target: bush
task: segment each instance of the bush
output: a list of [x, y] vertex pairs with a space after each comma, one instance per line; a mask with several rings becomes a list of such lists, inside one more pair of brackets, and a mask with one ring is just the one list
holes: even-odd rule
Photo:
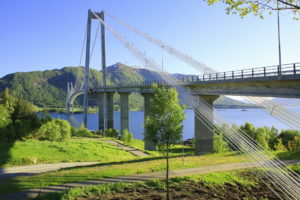
[[129, 145], [132, 143], [134, 136], [133, 138], [133, 133], [129, 132], [128, 129], [126, 129], [123, 131], [122, 140], [123, 140], [125, 145]]
[[283, 140], [279, 138], [278, 140], [277, 138], [277, 144], [275, 144], [274, 149], [277, 151], [285, 151], [288, 149], [283, 145], [282, 141]]
[[118, 136], [119, 134], [117, 129], [113, 129], [109, 128], [110, 129], [105, 130], [105, 136], [110, 137], [118, 138]]
[[285, 147], [289, 150], [292, 150], [289, 147], [288, 143], [290, 142], [288, 141], [293, 141], [294, 139], [294, 137], [299, 136], [300, 136], [300, 132], [296, 130], [283, 130], [278, 137], [278, 138], [282, 139], [282, 142]]
[[82, 124], [78, 129], [74, 128], [72, 128], [72, 134], [73, 136], [82, 137], [91, 137], [94, 135], [90, 132], [92, 131], [90, 131]]
[[214, 134], [213, 141], [213, 151], [216, 153], [227, 152], [228, 150], [227, 143], [223, 138], [223, 133], [218, 133], [220, 134]]
[[59, 119], [55, 119], [57, 120], [53, 120], [42, 125], [38, 130], [36, 134], [36, 137], [40, 140], [59, 141], [61, 141], [67, 138], [70, 138], [71, 134], [71, 127], [69, 123], [67, 121]]
[[288, 142], [288, 146], [289, 150], [295, 151], [300, 150], [300, 136], [295, 136], [293, 140]]

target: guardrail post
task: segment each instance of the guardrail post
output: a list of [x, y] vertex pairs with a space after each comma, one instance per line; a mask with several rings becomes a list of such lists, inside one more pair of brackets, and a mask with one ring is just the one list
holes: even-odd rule
[[234, 79], [234, 71], [232, 71], [232, 79]]
[[264, 77], [266, 77], [266, 67], [264, 67]]
[[252, 67], [252, 79], [254, 76], [254, 69]]
[[294, 75], [296, 75], [296, 64], [294, 62], [293, 67]]
[[226, 72], [224, 72], [224, 81], [226, 79], [225, 76], [226, 76]]
[[211, 74], [209, 74], [209, 80], [211, 80]]
[[216, 73], [216, 80], [218, 80], [218, 73]]
[[243, 78], [243, 69], [241, 73], [241, 78]]

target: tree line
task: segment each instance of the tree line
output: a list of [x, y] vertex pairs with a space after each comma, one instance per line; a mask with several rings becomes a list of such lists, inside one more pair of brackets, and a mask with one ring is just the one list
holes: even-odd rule
[[[278, 129], [273, 126], [270, 128], [265, 126], [256, 128], [253, 124], [247, 122], [239, 127], [235, 124], [232, 125], [232, 128], [236, 130], [238, 129], [242, 131], [240, 132], [249, 136], [265, 149], [279, 151], [295, 151], [300, 150], [300, 131], [294, 130], [283, 130], [279, 131]], [[214, 152], [222, 152], [227, 151], [230, 146], [225, 140], [222, 132], [220, 132], [216, 128], [214, 138]]]

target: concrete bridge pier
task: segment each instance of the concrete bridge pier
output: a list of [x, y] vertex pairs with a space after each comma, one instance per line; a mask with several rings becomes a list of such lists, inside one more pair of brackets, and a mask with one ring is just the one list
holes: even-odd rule
[[[142, 95], [144, 98], [144, 124], [145, 124], [147, 116], [149, 115], [149, 111], [151, 110], [150, 101], [152, 97], [153, 99], [154, 94], [152, 93], [142, 93]], [[152, 142], [148, 140], [145, 140], [144, 138], [144, 146], [145, 150], [156, 150], [156, 145]], [[147, 133], [145, 129], [144, 134], [146, 135]]]
[[129, 98], [130, 92], [119, 92], [120, 98], [120, 135], [123, 135], [123, 131], [126, 129], [129, 130]]
[[105, 92], [106, 96], [107, 112], [107, 129], [112, 128], [113, 130], [114, 126], [114, 109], [113, 107], [114, 103], [113, 99], [114, 95], [114, 92], [106, 92], [106, 94]]
[[[202, 117], [203, 116], [199, 116], [200, 118], [199, 120], [197, 116], [196, 118], [196, 112], [195, 114], [195, 153], [196, 155], [200, 155], [210, 153], [214, 152], [213, 151], [213, 134], [211, 130], [209, 130], [209, 129], [201, 119]], [[200, 99], [201, 98], [205, 101], [210, 105], [213, 106], [213, 102], [220, 96], [214, 95], [199, 95]], [[210, 120], [213, 121], [213, 113], [210, 117], [209, 115]]]
[[[97, 100], [99, 107], [99, 130], [109, 129], [110, 128], [114, 128], [114, 111], [113, 107], [114, 103], [113, 100], [114, 92], [107, 92], [103, 93], [98, 93], [97, 96]], [[105, 106], [106, 104], [106, 108]]]

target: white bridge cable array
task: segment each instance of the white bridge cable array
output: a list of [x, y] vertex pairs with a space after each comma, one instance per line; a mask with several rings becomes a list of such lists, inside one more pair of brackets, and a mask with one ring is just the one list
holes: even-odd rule
[[[197, 61], [181, 52], [174, 48], [173, 48], [166, 44], [154, 38], [132, 26], [124, 22], [118, 18], [105, 11], [105, 13], [117, 22], [122, 25], [123, 25], [129, 29], [142, 37], [152, 43], [156, 45], [190, 66], [197, 70], [200, 74], [213, 73], [217, 73], [217, 71], [209, 67], [204, 64]], [[300, 115], [294, 112], [282, 105], [276, 104], [273, 102], [262, 97], [253, 97], [241, 96], [241, 98], [251, 103], [258, 105], [263, 108], [266, 113], [270, 114], [291, 128], [300, 130]]]
[[[197, 98], [194, 97], [191, 90], [177, 83], [174, 87], [179, 93], [179, 97], [183, 103], [192, 107], [197, 118], [207, 125], [208, 128], [212, 131], [216, 129], [223, 133], [231, 148], [242, 152], [250, 163], [248, 163], [262, 169], [260, 170], [255, 170], [254, 173], [264, 175], [265, 178], [269, 180], [273, 187], [268, 184], [266, 185], [281, 199], [289, 199], [293, 200], [300, 199], [300, 185], [298, 180], [299, 176], [291, 170], [287, 169], [285, 165], [271, 154], [271, 153], [264, 149], [245, 133], [241, 132], [240, 130], [229, 127], [224, 119], [216, 112], [214, 112], [212, 107], [199, 97]], [[98, 20], [133, 54], [140, 62], [146, 65], [146, 66], [159, 73], [158, 79], [166, 82], [166, 86], [169, 86], [177, 81], [176, 79], [167, 73], [161, 73], [160, 66], [148, 58], [117, 32], [94, 13], [93, 13]], [[214, 120], [212, 120], [212, 116], [214, 116]]]
[[[77, 92], [82, 90], [83, 88], [84, 83], [83, 79], [84, 75], [84, 68], [80, 66], [82, 66], [82, 60], [85, 47], [86, 39], [87, 35], [87, 31], [86, 29], [84, 36], [84, 38], [82, 44], [80, 56], [76, 78], [74, 86], [73, 83], [68, 83], [67, 92], [67, 102], [71, 96]], [[94, 51], [96, 44], [100, 28], [100, 21], [97, 26], [95, 35], [93, 41], [93, 43], [90, 54], [90, 60], [92, 60]], [[68, 102], [67, 103], [68, 105]]]

